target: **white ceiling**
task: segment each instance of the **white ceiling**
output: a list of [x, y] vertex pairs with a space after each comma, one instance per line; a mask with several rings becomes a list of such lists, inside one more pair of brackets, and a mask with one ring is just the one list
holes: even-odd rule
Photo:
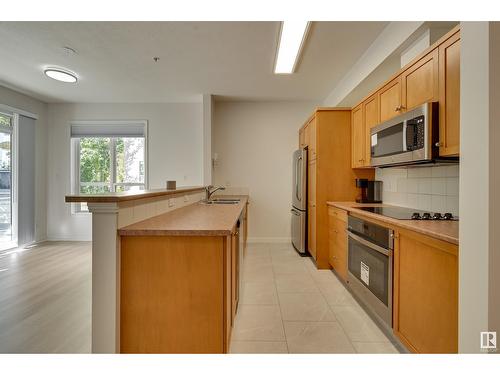
[[[200, 94], [208, 93], [229, 99], [275, 100], [322, 100], [355, 63], [388, 23], [384, 22], [313, 22], [296, 73], [292, 75], [273, 75], [273, 67], [280, 22], [1, 22], [0, 27], [0, 83], [24, 92], [47, 102], [169, 102], [200, 101]], [[48, 66], [59, 66], [76, 72], [79, 77], [78, 84], [63, 84], [45, 77], [42, 70]], [[77, 50], [77, 54], [68, 54], [64, 49], [65, 45]], [[153, 62], [153, 56], [161, 57], [158, 63]]]

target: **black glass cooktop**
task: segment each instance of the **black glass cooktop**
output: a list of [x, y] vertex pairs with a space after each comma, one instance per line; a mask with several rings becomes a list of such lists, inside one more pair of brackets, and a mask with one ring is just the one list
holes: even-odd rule
[[451, 213], [442, 213], [444, 214], [402, 207], [358, 207], [358, 209], [393, 218], [401, 220], [458, 220], [458, 217], [454, 217]]

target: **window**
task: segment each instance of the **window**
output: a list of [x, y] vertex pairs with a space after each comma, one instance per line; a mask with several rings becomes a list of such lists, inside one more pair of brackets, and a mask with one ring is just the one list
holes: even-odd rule
[[12, 154], [13, 150], [13, 125], [14, 119], [12, 114], [0, 113], [0, 250], [15, 241], [15, 209], [13, 199], [13, 187], [14, 183], [13, 174], [14, 169], [13, 164], [14, 159]]
[[[125, 123], [106, 123], [100, 122], [98, 123], [78, 123], [72, 124], [71, 133], [74, 158], [74, 169], [73, 173], [74, 183], [74, 193], [81, 194], [96, 194], [142, 190], [146, 188], [147, 182], [145, 124]], [[86, 204], [76, 205], [76, 211], [88, 211]]]

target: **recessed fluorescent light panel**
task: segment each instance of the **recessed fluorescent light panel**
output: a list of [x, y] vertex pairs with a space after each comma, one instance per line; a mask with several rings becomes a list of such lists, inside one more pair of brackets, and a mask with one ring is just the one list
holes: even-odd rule
[[74, 73], [57, 68], [48, 68], [44, 70], [45, 75], [55, 80], [67, 83], [76, 83], [77, 81], [77, 77]]
[[274, 72], [276, 74], [289, 74], [293, 73], [304, 41], [309, 27], [309, 21], [283, 21], [281, 25], [281, 31]]

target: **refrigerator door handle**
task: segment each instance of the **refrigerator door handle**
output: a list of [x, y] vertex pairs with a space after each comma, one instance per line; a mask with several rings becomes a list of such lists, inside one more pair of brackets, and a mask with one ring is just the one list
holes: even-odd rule
[[301, 168], [299, 168], [299, 162], [300, 164], [302, 160], [302, 156], [299, 156], [298, 158], [295, 166], [296, 170], [295, 177], [296, 175], [295, 188], [295, 194], [298, 201], [302, 201], [301, 196], [300, 194], [299, 196], [299, 181], [302, 181], [302, 174], [300, 173], [300, 178], [298, 173], [301, 172]]
[[291, 209], [291, 212], [296, 216], [300, 216], [300, 213], [293, 209]]

